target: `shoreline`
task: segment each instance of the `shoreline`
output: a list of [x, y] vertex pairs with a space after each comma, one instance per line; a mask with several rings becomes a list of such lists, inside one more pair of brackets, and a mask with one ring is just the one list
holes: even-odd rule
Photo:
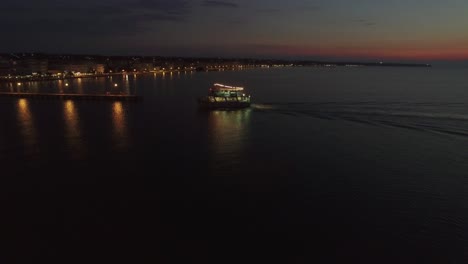
[[167, 74], [185, 72], [218, 72], [228, 70], [233, 70], [231, 71], [240, 70], [250, 69], [257, 68], [262, 68], [260, 67], [245, 67], [238, 69], [219, 69], [213, 70], [215, 69], [201, 70], [165, 70], [142, 72], [121, 72], [115, 73], [93, 74], [89, 74], [77, 76], [59, 77], [53, 76], [55, 77], [36, 77], [14, 76], [7, 77], [2, 75], [0, 78], [0, 83], [11, 83], [34, 82], [61, 81], [66, 80], [78, 79], [83, 78], [101, 78], [114, 76], [131, 75], [161, 74]]
[[[159, 73], [161, 74], [166, 73], [170, 73], [170, 71], [152, 71], [150, 72], [136, 72], [114, 73], [99, 74], [85, 75], [76, 76], [62, 77], [24, 77], [22, 76], [0, 77], [0, 83], [6, 83], [29, 82], [39, 82], [56, 81], [76, 79], [85, 78], [102, 78], [106, 77], [124, 75], [128, 75], [132, 74], [132, 75], [155, 74]], [[171, 71], [174, 72], [176, 71]]]
[[427, 65], [411, 64], [376, 64], [372, 63], [368, 64], [363, 63], [359, 64], [330, 63], [328, 64], [309, 64], [277, 66], [271, 66], [265, 67], [265, 65], [253, 66], [246, 66], [238, 68], [213, 68], [201, 70], [181, 70], [177, 69], [171, 70], [162, 70], [142, 72], [132, 72], [134, 71], [112, 73], [86, 74], [77, 76], [57, 77], [59, 76], [38, 77], [16, 76], [0, 76], [0, 83], [10, 83], [33, 82], [40, 82], [55, 81], [76, 79], [83, 78], [99, 78], [123, 75], [134, 75], [157, 74], [167, 74], [185, 72], [217, 72], [229, 70], [233, 71], [237, 70], [241, 70], [263, 68], [263, 69], [268, 68], [301, 67], [322, 68], [349, 67], [409, 67], [413, 68], [428, 67], [432, 67], [432, 65], [426, 64]]

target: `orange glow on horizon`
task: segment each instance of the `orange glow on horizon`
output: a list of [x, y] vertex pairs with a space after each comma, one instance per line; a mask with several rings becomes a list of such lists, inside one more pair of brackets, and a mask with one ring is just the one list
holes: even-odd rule
[[410, 49], [406, 50], [405, 49], [399, 50], [383, 50], [357, 51], [343, 51], [337, 50], [334, 52], [329, 51], [325, 52], [319, 52], [318, 55], [321, 56], [326, 56], [335, 58], [346, 57], [358, 58], [371, 59], [386, 59], [409, 60], [448, 60], [452, 61], [463, 60], [468, 60], [468, 50], [464, 51], [448, 50], [414, 50]]
[[392, 60], [440, 60], [457, 61], [468, 60], [468, 48], [464, 47], [455, 47], [447, 45], [447, 48], [433, 47], [416, 47], [413, 45], [407, 45], [409, 46], [395, 44], [393, 47], [353, 47], [349, 48], [343, 47], [299, 47], [283, 45], [267, 47], [258, 50], [260, 54], [271, 55], [273, 54], [300, 57], [314, 57], [312, 56], [336, 59], [345, 59], [349, 58], [356, 59], [370, 59], [381, 60], [385, 59]]

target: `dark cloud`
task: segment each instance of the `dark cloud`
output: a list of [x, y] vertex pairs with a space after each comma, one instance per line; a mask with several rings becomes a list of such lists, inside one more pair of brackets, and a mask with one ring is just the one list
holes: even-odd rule
[[145, 8], [152, 11], [162, 12], [167, 14], [176, 15], [183, 15], [187, 14], [190, 10], [190, 4], [188, 1], [184, 0], [139, 0], [137, 4], [134, 6], [138, 7]]
[[228, 19], [226, 20], [222, 19], [224, 20], [219, 20], [219, 23], [222, 23], [228, 26], [244, 26], [249, 23], [244, 19]]
[[305, 6], [301, 8], [302, 11], [315, 12], [321, 9], [319, 8], [321, 7], [317, 6], [313, 5], [315, 6]]
[[87, 50], [98, 50], [102, 52], [127, 49], [138, 50], [138, 45], [149, 41], [142, 37], [153, 31], [158, 35], [158, 30], [168, 23], [186, 23], [191, 13], [191, 6], [190, 1], [182, 0], [103, 0], [99, 1], [91, 0], [70, 1], [54, 0], [26, 0], [20, 1], [2, 0], [2, 8], [0, 8], [0, 35], [7, 36], [0, 48], [0, 52], [22, 51], [32, 51], [61, 52]]
[[239, 6], [238, 4], [230, 2], [222, 1], [209, 0], [205, 0], [202, 4], [203, 6], [214, 7], [234, 8], [238, 8]]
[[172, 14], [158, 13], [147, 13], [147, 14], [135, 16], [133, 19], [138, 22], [145, 23], [145, 22], [158, 21], [162, 21], [181, 22], [186, 22], [186, 16], [176, 16]]
[[372, 26], [377, 25], [377, 23], [369, 19], [353, 19], [355, 20], [351, 20], [355, 23], [362, 24], [360, 25], [367, 26]]
[[82, 36], [109, 35], [118, 32], [124, 35], [131, 35], [148, 29], [150, 22], [158, 21], [185, 22], [191, 10], [188, 0], [105, 0], [98, 3], [90, 0], [82, 0], [78, 3], [49, 0], [44, 0], [39, 4], [35, 1], [17, 1], [5, 0], [4, 7], [0, 12], [0, 23], [8, 26], [0, 27], [0, 33], [35, 36], [39, 35], [48, 36], [58, 33], [73, 36]]
[[255, 9], [255, 12], [259, 13], [268, 14], [278, 14], [284, 12], [284, 11], [288, 12], [315, 12], [321, 9], [317, 6], [297, 6], [295, 7], [290, 7], [285, 9], [275, 8], [263, 8]]
[[263, 8], [259, 9], [254, 10], [259, 13], [278, 13], [282, 10], [274, 8], [273, 8]]
[[368, 21], [367, 19], [355, 19], [351, 21], [354, 21], [352, 22], [360, 23], [364, 23]]

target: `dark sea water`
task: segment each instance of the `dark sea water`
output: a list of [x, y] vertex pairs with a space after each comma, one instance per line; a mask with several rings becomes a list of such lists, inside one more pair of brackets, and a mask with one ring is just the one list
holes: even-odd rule
[[[122, 92], [143, 95], [142, 102], [76, 101], [0, 98], [0, 206], [0, 263], [273, 263], [468, 263], [468, 69], [370, 67], [366, 68], [290, 68], [216, 72], [134, 75], [40, 83], [0, 84], [0, 91], [85, 93]], [[204, 95], [214, 82], [245, 86], [255, 102], [250, 109], [231, 111], [202, 111], [197, 108], [196, 98]]]

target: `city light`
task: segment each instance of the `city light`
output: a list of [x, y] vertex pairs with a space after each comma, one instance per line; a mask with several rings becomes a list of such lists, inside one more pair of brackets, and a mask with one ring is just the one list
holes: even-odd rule
[[[155, 73], [165, 73], [178, 72], [190, 70], [201, 71], [213, 71], [240, 70], [253, 68], [288, 67], [298, 66], [331, 67], [339, 66], [335, 64], [321, 62], [305, 62], [305, 64], [297, 64], [285, 61], [266, 61], [261, 59], [250, 62], [245, 62], [233, 60], [231, 61], [222, 60], [215, 62], [207, 60], [203, 61], [187, 58], [186, 60], [181, 59], [176, 62], [171, 59], [164, 60], [156, 62], [153, 58], [151, 63], [146, 57], [129, 68], [122, 67], [130, 67], [119, 60], [121, 59], [116, 57], [115, 62], [109, 58], [105, 61], [112, 62], [113, 66], [108, 66], [95, 59], [83, 62], [80, 58], [69, 58], [65, 61], [59, 63], [54, 60], [52, 55], [46, 64], [48, 58], [40, 59], [21, 58], [17, 57], [12, 58], [11, 69], [0, 69], [0, 80], [6, 80], [10, 79], [13, 86], [16, 81], [17, 87], [23, 86], [22, 82], [48, 80], [61, 80], [76, 77], [106, 77], [110, 79], [114, 73], [121, 73], [125, 75], [129, 72], [138, 73], [146, 73], [153, 68]], [[361, 63], [351, 64], [347, 63], [342, 65], [347, 67], [366, 66], [384, 66], [389, 65], [382, 60], [379, 60], [373, 63]], [[11, 72], [17, 70], [12, 66], [22, 64], [27, 66], [24, 73], [11, 75]], [[423, 67], [431, 67], [431, 64], [411, 64], [411, 65]], [[37, 63], [45, 65], [40, 70], [36, 69]], [[7, 59], [3, 61], [7, 64]], [[111, 85], [114, 85], [111, 80]]]
[[114, 87], [118, 87], [118, 84], [116, 83], [115, 82]]

